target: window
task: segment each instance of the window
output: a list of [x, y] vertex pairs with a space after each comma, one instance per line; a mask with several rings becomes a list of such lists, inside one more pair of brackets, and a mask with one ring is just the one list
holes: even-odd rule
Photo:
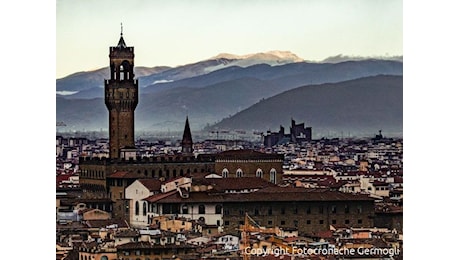
[[256, 172], [256, 177], [264, 178], [263, 177], [263, 173], [262, 169], [258, 168]]
[[146, 216], [147, 214], [147, 202], [144, 202], [143, 205], [143, 216]]
[[243, 177], [243, 172], [241, 168], [238, 168], [236, 172], [236, 177]]
[[271, 221], [270, 219], [267, 223], [269, 224], [267, 225], [272, 225], [273, 223], [272, 219]]
[[197, 213], [201, 214], [205, 214], [205, 206], [201, 204], [200, 206], [199, 204], [199, 212]]
[[331, 213], [335, 213], [333, 214], [337, 213], [337, 207], [334, 205], [332, 205], [331, 208]]
[[324, 224], [324, 220], [319, 220], [319, 224]]
[[332, 220], [332, 224], [336, 224], [336, 220]]
[[357, 222], [358, 224], [362, 224], [362, 219], [358, 219]]
[[285, 225], [286, 221], [285, 223], [285, 220], [281, 220], [281, 225]]
[[229, 221], [225, 221], [224, 224], [225, 226], [229, 226], [230, 225]]
[[293, 207], [293, 214], [298, 214], [298, 210], [296, 206], [294, 209]]
[[254, 215], [257, 216], [259, 215], [259, 209], [254, 209]]
[[298, 227], [298, 220], [294, 220], [293, 223], [294, 223], [294, 227]]
[[189, 213], [188, 209], [188, 206], [187, 205], [183, 205], [182, 208], [182, 214], [189, 214], [188, 211]]
[[344, 211], [345, 213], [349, 213], [349, 206], [347, 205], [345, 205]]
[[268, 215], [272, 215], [272, 209], [271, 206], [268, 210]]
[[311, 214], [311, 209], [312, 208], [308, 207], [306, 209], [306, 214]]
[[224, 209], [223, 212], [224, 215], [229, 215], [229, 209]]
[[311, 223], [311, 220], [307, 220], [306, 223], [308, 225], [312, 224]]
[[140, 202], [136, 201], [135, 206], [135, 215], [139, 215], [139, 203]]
[[362, 207], [363, 206], [359, 205], [357, 207], [357, 213], [361, 214], [362, 212]]
[[228, 178], [228, 176], [229, 172], [227, 168], [224, 168], [222, 171], [222, 177], [224, 178]]
[[284, 215], [285, 213], [285, 208], [283, 208], [285, 207], [281, 208], [281, 214]]
[[346, 219], [348, 220], [345, 220], [345, 224], [350, 224], [350, 220]]
[[274, 183], [275, 184], [277, 183], [276, 176], [276, 171], [273, 167], [270, 171], [270, 182]]
[[222, 214], [222, 206], [220, 205], [216, 205], [215, 208], [215, 214]]

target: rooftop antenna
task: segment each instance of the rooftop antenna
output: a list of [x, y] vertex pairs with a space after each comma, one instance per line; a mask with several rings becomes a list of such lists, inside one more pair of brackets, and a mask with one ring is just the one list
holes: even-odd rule
[[121, 25], [121, 36], [123, 36], [123, 27], [122, 23], [120, 23]]

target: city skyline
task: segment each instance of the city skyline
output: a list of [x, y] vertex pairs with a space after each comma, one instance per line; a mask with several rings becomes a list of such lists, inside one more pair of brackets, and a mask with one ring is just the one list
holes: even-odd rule
[[[352, 56], [402, 56], [402, 1], [295, 1], [196, 1], [155, 2], [138, 0], [129, 2], [117, 1], [93, 1], [75, 2], [64, 0], [58, 0], [56, 6], [56, 77], [61, 78], [73, 73], [106, 67], [107, 53], [106, 46], [113, 45], [118, 39], [113, 35], [119, 35], [123, 23], [123, 34], [127, 40], [127, 45], [136, 47], [136, 66], [178, 66], [210, 58], [221, 53], [228, 53], [239, 55], [277, 50], [290, 51], [305, 60], [317, 61], [340, 54]], [[75, 50], [81, 50], [77, 56]]]

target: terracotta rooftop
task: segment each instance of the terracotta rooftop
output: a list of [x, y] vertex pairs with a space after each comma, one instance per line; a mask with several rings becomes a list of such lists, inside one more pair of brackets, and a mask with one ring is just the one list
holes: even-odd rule
[[264, 179], [256, 177], [244, 177], [240, 178], [207, 178], [193, 179], [192, 186], [201, 185], [209, 185], [213, 186], [213, 189], [218, 191], [233, 190], [255, 189], [259, 189], [267, 187], [272, 187], [276, 186], [276, 185]]
[[138, 181], [142, 184], [150, 191], [159, 191], [161, 190], [161, 186], [162, 182], [160, 180], [156, 179], [139, 179]]
[[252, 193], [241, 193], [237, 194], [233, 193], [218, 193], [196, 192], [190, 192], [189, 197], [187, 198], [183, 198], [177, 193], [157, 200], [158, 203], [179, 203], [183, 202], [196, 203], [210, 203], [217, 202], [215, 203], [245, 202], [260, 202], [271, 201], [275, 202], [306, 201], [351, 201], [349, 200], [358, 201], [372, 201], [373, 199], [366, 195], [362, 194], [356, 194], [328, 191], [309, 191], [303, 188], [294, 188], [290, 187], [286, 188], [278, 187], [268, 187]]
[[143, 241], [139, 242], [131, 242], [123, 244], [117, 246], [117, 249], [122, 249], [126, 250], [133, 249], [156, 249], [156, 248], [160, 249], [164, 249], [169, 248], [169, 249], [178, 248], [195, 248], [195, 246], [189, 245], [174, 245], [176, 244], [163, 245], [153, 244], [149, 242]]
[[140, 177], [136, 174], [131, 172], [122, 171], [118, 171], [114, 173], [113, 173], [108, 176], [110, 178], [125, 178], [136, 179]]
[[89, 228], [106, 228], [107, 226], [116, 225], [117, 225], [118, 228], [129, 228], [129, 225], [127, 221], [122, 219], [110, 219], [108, 220], [87, 220], [86, 223]]
[[174, 190], [167, 193], [161, 193], [152, 195], [142, 200], [144, 200], [150, 202], [156, 202], [162, 199], [166, 198], [175, 194], [176, 192], [177, 194], [177, 190]]

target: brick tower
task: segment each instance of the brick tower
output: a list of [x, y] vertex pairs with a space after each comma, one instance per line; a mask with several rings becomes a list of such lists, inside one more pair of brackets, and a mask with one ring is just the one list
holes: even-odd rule
[[109, 157], [115, 159], [122, 158], [126, 158], [129, 156], [125, 153], [131, 153], [129, 157], [135, 152], [134, 131], [134, 112], [138, 102], [138, 80], [134, 78], [134, 47], [127, 47], [123, 38], [123, 33], [121, 30], [120, 38], [117, 46], [111, 47], [109, 56], [110, 60], [110, 79], [105, 79], [105, 103], [109, 113], [109, 128], [110, 150]]

